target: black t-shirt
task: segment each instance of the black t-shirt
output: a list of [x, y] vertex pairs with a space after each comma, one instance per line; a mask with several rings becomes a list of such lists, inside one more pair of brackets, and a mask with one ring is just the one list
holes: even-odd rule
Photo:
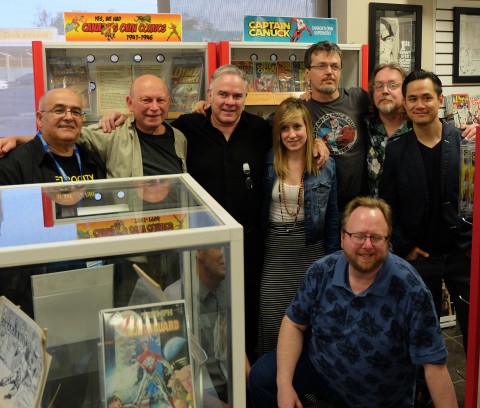
[[[160, 135], [152, 135], [141, 132], [137, 127], [137, 132], [141, 147], [143, 167], [143, 174], [146, 176], [172, 174], [177, 174], [182, 173], [182, 164], [181, 160], [177, 155], [175, 151], [175, 142], [173, 130], [169, 127], [165, 127], [166, 130], [164, 134]], [[163, 160], [157, 160], [160, 156]]]
[[441, 187], [441, 178], [440, 176], [441, 162], [442, 142], [441, 141], [431, 148], [426, 146], [420, 142], [418, 142], [427, 180], [429, 205], [425, 221], [426, 225], [424, 229], [425, 233], [419, 247], [433, 255], [444, 253], [450, 246], [450, 241], [449, 234], [443, 222], [438, 220], [443, 220], [442, 210]]

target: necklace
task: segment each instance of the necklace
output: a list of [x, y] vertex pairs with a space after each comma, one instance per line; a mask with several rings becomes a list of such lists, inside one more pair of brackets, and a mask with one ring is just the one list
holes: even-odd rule
[[[298, 215], [300, 211], [302, 205], [304, 180], [304, 176], [302, 173], [297, 199], [297, 204], [296, 209], [291, 212], [288, 209], [286, 197], [284, 185], [284, 180], [282, 177], [280, 180], [279, 187], [278, 187], [280, 206], [282, 223], [286, 228], [287, 233], [292, 232], [295, 228], [297, 220]], [[282, 204], [286, 212], [289, 216], [294, 217], [293, 227], [290, 229], [286, 227], [284, 220]]]

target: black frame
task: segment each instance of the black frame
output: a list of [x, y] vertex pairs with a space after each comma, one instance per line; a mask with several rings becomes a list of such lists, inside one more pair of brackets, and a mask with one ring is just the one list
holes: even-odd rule
[[454, 7], [454, 21], [453, 64], [453, 83], [480, 83], [480, 64], [476, 70], [474, 64], [468, 64], [468, 54], [461, 57], [467, 57], [465, 63], [466, 64], [465, 69], [470, 68], [474, 74], [471, 75], [465, 73], [463, 67], [460, 63], [460, 52], [464, 41], [472, 40], [473, 44], [477, 44], [478, 38], [465, 39], [462, 36], [463, 29], [461, 19], [463, 15], [474, 16], [478, 16], [478, 21], [480, 25], [480, 8], [468, 8]]
[[[422, 11], [423, 7], [419, 5], [405, 5], [378, 3], [369, 3], [369, 74], [371, 75], [375, 66], [381, 62], [386, 62], [384, 58], [380, 59], [380, 19], [385, 18], [396, 19], [411, 18], [411, 26], [407, 27], [403, 26], [403, 32], [398, 34], [400, 24], [397, 19], [397, 40], [398, 52], [397, 57], [389, 58], [385, 58], [391, 62], [398, 62], [408, 73], [413, 70], [421, 68], [422, 30]], [[408, 35], [407, 39], [402, 40], [399, 35]], [[393, 37], [392, 28], [385, 27], [385, 30], [389, 30]], [[404, 42], [408, 44], [400, 44]], [[402, 46], [404, 49], [402, 53]]]

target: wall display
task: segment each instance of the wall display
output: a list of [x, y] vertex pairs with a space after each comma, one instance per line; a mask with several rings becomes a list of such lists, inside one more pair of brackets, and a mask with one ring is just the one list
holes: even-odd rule
[[480, 8], [464, 8], [454, 7], [454, 24], [453, 71], [453, 83], [480, 83], [480, 62], [478, 58], [480, 50], [478, 43], [478, 39], [480, 35]]
[[375, 66], [380, 63], [386, 63], [395, 62], [400, 64], [405, 71], [409, 72], [415, 69], [421, 68], [421, 44], [422, 22], [422, 6], [418, 6], [376, 3], [369, 3], [369, 72], [371, 74]]

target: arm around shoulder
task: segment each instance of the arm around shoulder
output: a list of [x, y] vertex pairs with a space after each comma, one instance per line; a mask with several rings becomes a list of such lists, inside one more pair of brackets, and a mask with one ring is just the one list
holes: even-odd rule
[[9, 136], [1, 138], [0, 139], [0, 158], [2, 157], [17, 146], [28, 142], [32, 140], [35, 136]]

